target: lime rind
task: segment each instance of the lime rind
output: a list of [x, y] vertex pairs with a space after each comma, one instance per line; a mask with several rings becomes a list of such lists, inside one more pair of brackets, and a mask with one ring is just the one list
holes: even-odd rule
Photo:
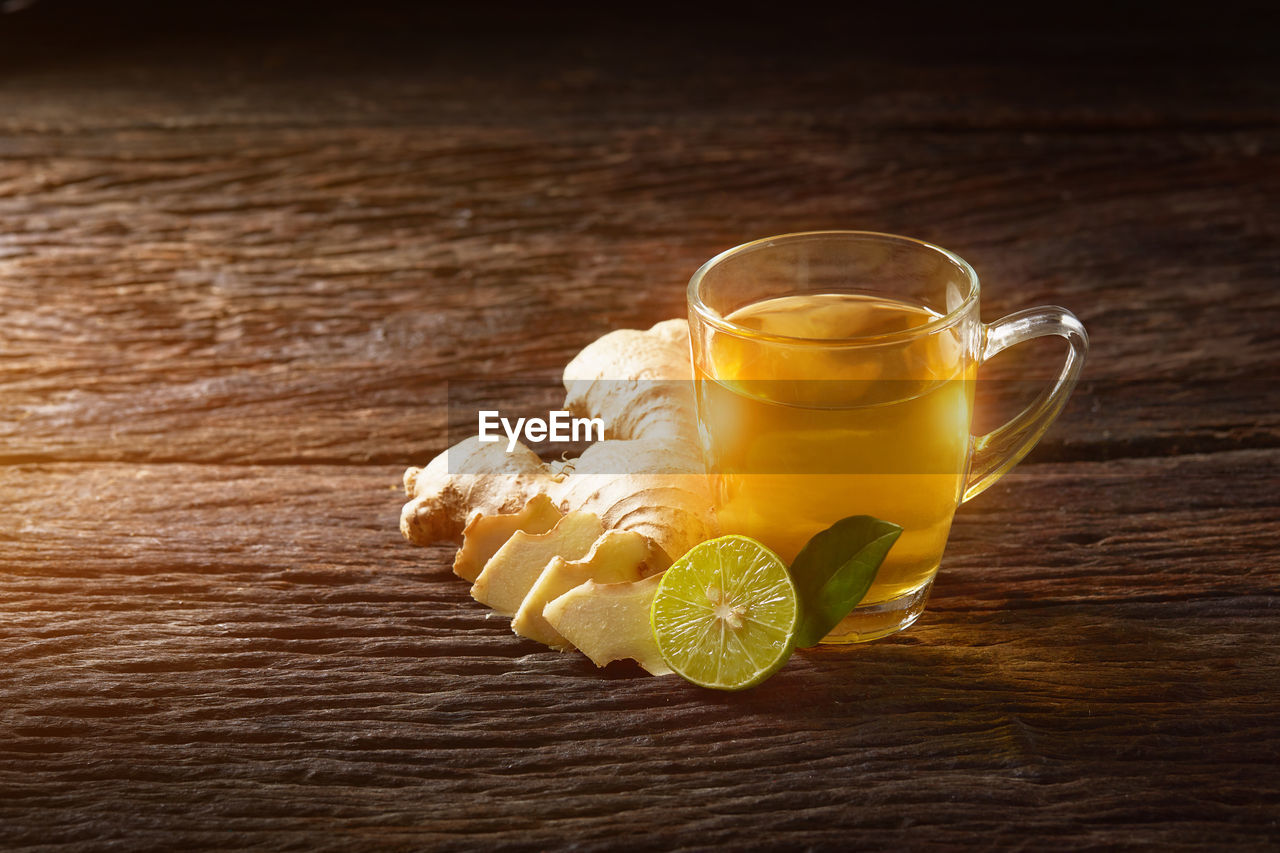
[[799, 621], [798, 594], [784, 563], [766, 546], [745, 536], [725, 536], [697, 545], [665, 571], [651, 607], [651, 623], [660, 653], [670, 668], [695, 684], [713, 689], [736, 690], [754, 686], [771, 676], [786, 662], [792, 650]]

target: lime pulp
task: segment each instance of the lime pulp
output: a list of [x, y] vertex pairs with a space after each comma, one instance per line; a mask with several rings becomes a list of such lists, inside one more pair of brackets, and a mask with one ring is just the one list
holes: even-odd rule
[[661, 654], [670, 668], [693, 683], [712, 689], [739, 690], [759, 684], [777, 671], [791, 655], [799, 622], [799, 602], [796, 589], [783, 561], [763, 544], [744, 536], [731, 535], [699, 543], [667, 569], [656, 592], [651, 610], [651, 625]]

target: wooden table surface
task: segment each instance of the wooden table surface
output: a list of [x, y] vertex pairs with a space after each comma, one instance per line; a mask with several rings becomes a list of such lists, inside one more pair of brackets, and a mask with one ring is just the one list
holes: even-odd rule
[[[0, 848], [29, 850], [733, 847], [1256, 848], [1280, 846], [1280, 406], [1280, 78], [1274, 24], [1260, 4], [1218, 5], [1212, 17], [1118, 5], [1106, 18], [1065, 10], [1051, 31], [1015, 15], [983, 22], [954, 12], [916, 21], [907, 9], [807, 23], [756, 3], [723, 24], [681, 13], [616, 21], [597, 9], [471, 8], [444, 14], [387, 3], [203, 7], [46, 1], [0, 14]], [[1065, 414], [1025, 464], [959, 512], [928, 612], [908, 633], [868, 645], [803, 651], [760, 689], [724, 696], [619, 664], [604, 669], [517, 638], [449, 572], [450, 547], [410, 547], [397, 532], [400, 473], [446, 446], [446, 381], [555, 375], [580, 347], [606, 331], [681, 315], [688, 275], [715, 252], [756, 236], [833, 226], [909, 233], [955, 249], [981, 272], [985, 318], [1044, 302], [1074, 309], [1093, 336], [1086, 376]], [[1017, 379], [1059, 356], [1052, 345], [991, 367]]]

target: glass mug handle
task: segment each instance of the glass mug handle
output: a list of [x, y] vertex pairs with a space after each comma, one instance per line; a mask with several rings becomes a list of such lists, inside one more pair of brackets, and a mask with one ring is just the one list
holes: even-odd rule
[[1042, 306], [1016, 312], [983, 327], [984, 342], [980, 361], [984, 362], [1008, 347], [1031, 339], [1056, 335], [1065, 339], [1069, 347], [1066, 359], [1054, 383], [1022, 412], [1000, 427], [974, 439], [968, 484], [962, 499], [966, 501], [978, 495], [1011, 469], [1032, 449], [1060, 413], [1080, 377], [1088, 347], [1088, 336], [1083, 326], [1071, 311], [1055, 306]]

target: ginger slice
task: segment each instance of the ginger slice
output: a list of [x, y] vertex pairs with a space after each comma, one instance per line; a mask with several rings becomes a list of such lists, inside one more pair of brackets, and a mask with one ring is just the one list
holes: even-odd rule
[[652, 675], [665, 675], [673, 673], [662, 658], [651, 629], [650, 612], [654, 595], [661, 580], [661, 575], [653, 575], [638, 581], [629, 583], [604, 584], [588, 581], [557, 597], [544, 608], [544, 615], [551, 626], [601, 668], [612, 661], [630, 657]]
[[631, 582], [641, 579], [649, 547], [644, 536], [630, 531], [612, 530], [606, 532], [583, 558], [571, 562], [557, 556], [550, 561], [522, 602], [512, 623], [512, 629], [517, 634], [555, 648], [564, 650], [573, 647], [544, 617], [543, 609], [552, 600], [588, 581], [604, 584]]
[[587, 553], [595, 541], [603, 535], [604, 529], [598, 516], [585, 512], [572, 512], [563, 517], [550, 531], [538, 535], [517, 530], [498, 550], [481, 571], [471, 589], [473, 598], [506, 615], [514, 615], [523, 600], [549, 562], [556, 556], [575, 561]]
[[453, 570], [459, 577], [474, 583], [488, 561], [515, 532], [522, 531], [533, 534], [541, 534], [551, 530], [563, 516], [546, 494], [539, 494], [532, 497], [518, 513], [487, 515], [478, 512], [472, 517], [463, 532], [463, 543], [454, 559]]

